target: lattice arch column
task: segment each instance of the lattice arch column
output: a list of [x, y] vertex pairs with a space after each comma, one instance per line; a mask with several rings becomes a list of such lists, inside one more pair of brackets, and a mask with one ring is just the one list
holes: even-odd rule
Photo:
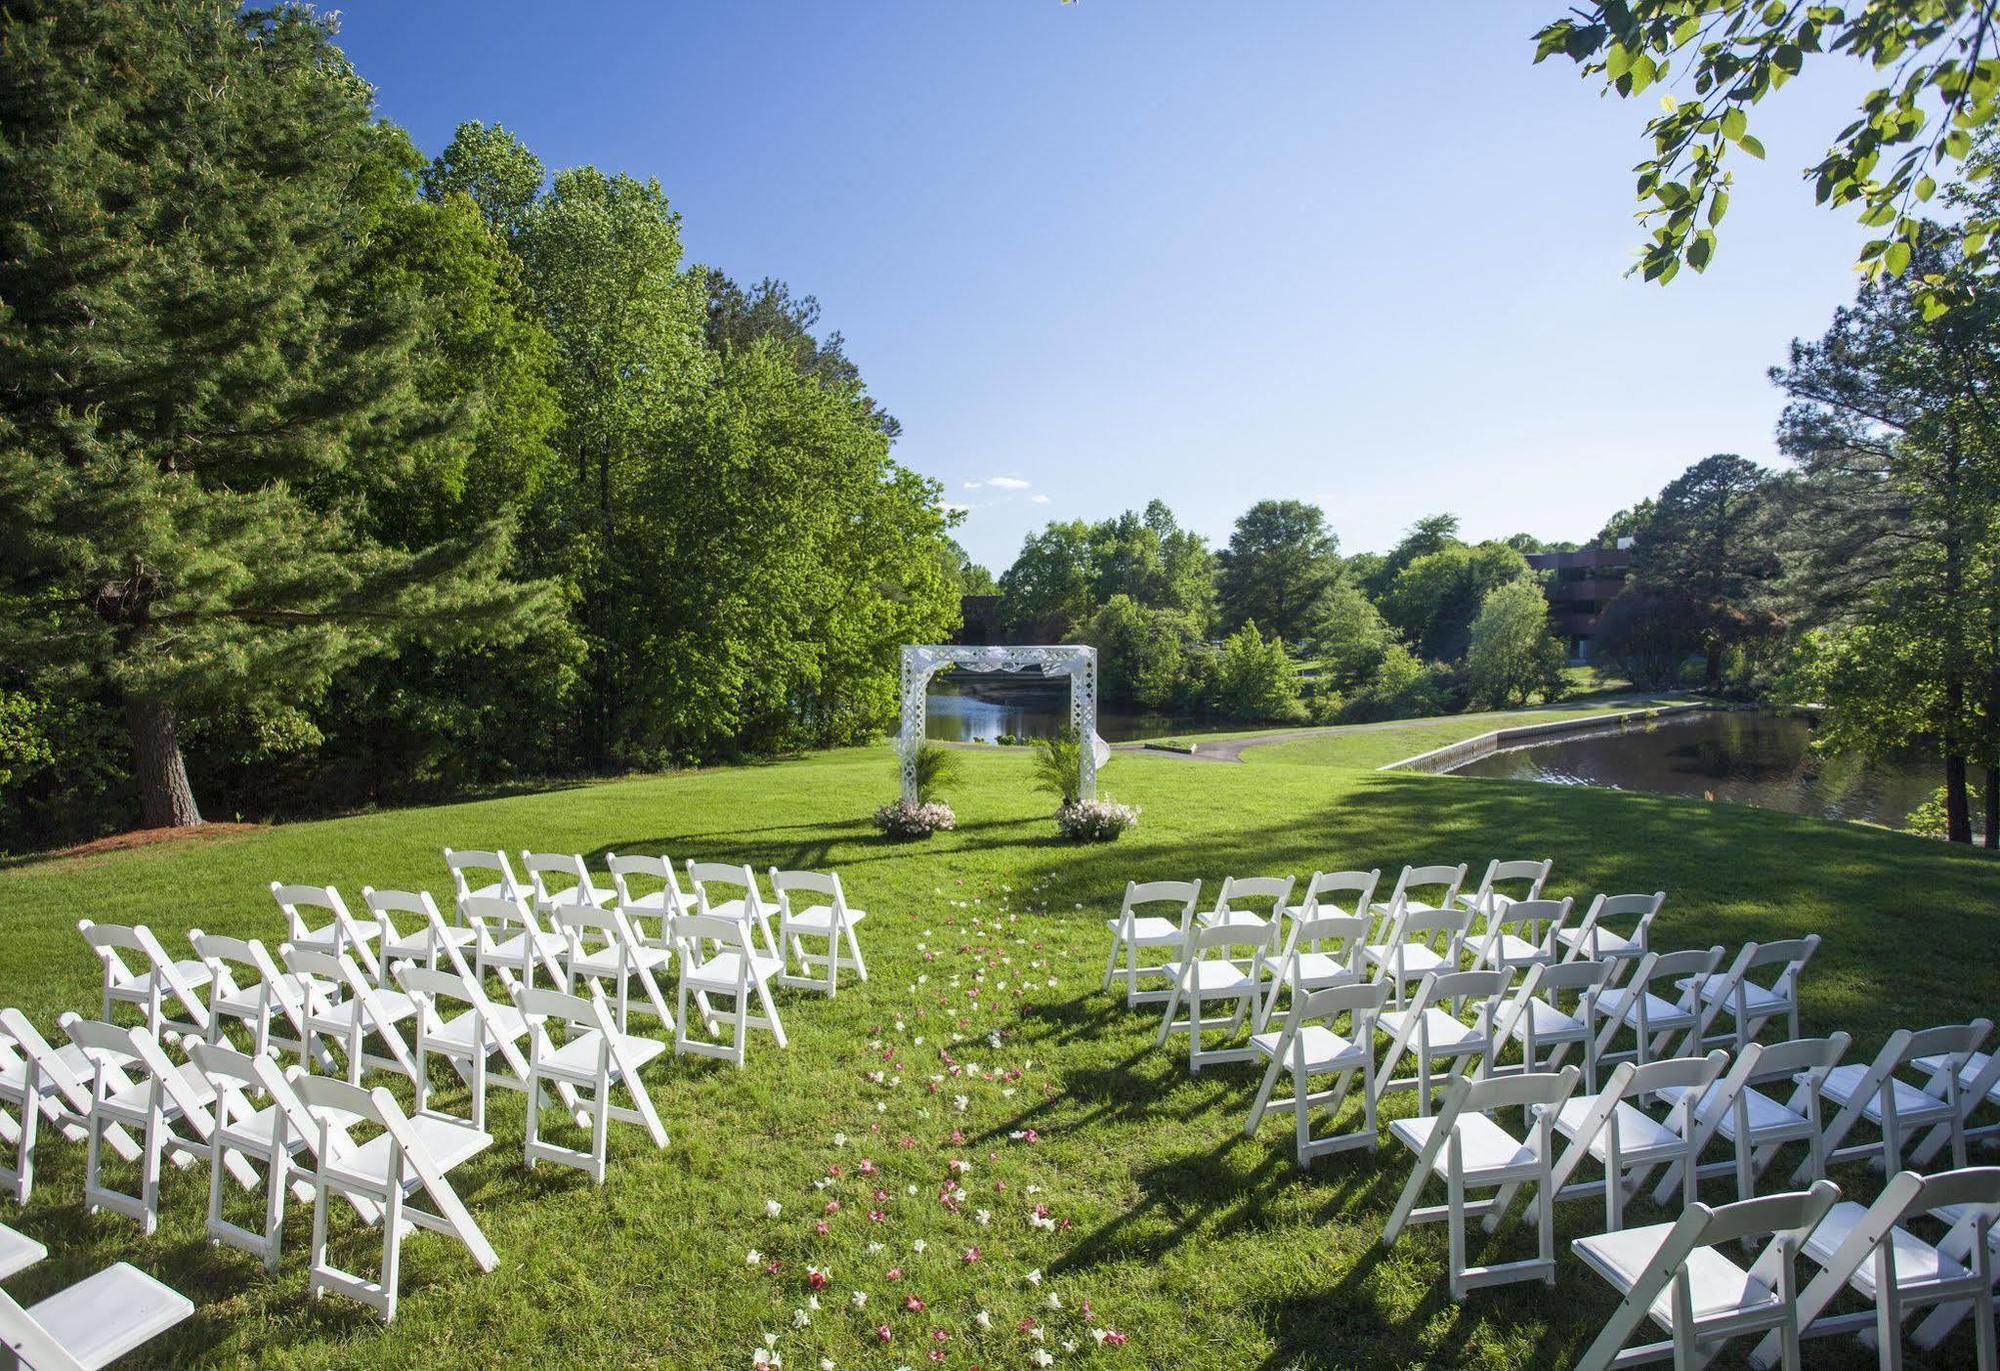
[[901, 728], [897, 746], [901, 761], [902, 799], [914, 803], [916, 755], [925, 738], [927, 686], [937, 671], [958, 667], [981, 671], [1018, 671], [1035, 667], [1046, 676], [1067, 675], [1071, 683], [1070, 722], [1084, 745], [1080, 760], [1081, 795], [1086, 800], [1095, 800], [1097, 770], [1110, 759], [1110, 747], [1096, 733], [1098, 702], [1096, 649], [1087, 645], [966, 647], [943, 645], [906, 645], [901, 652]]

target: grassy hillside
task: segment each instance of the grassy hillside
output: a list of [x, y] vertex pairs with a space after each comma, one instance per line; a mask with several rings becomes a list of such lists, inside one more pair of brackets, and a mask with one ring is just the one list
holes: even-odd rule
[[[281, 1275], [201, 1240], [205, 1167], [168, 1177], [160, 1234], [80, 1210], [82, 1148], [47, 1144], [33, 1204], [6, 1220], [50, 1244], [52, 1258], [8, 1285], [29, 1300], [118, 1258], [133, 1261], [192, 1296], [200, 1312], [146, 1355], [162, 1363], [327, 1366], [438, 1364], [747, 1366], [768, 1332], [788, 1368], [923, 1365], [1026, 1366], [1038, 1347], [1063, 1365], [1395, 1367], [1569, 1365], [1612, 1305], [1605, 1287], [1565, 1253], [1556, 1297], [1533, 1284], [1447, 1299], [1443, 1229], [1417, 1230], [1386, 1253], [1376, 1239], [1407, 1168], [1401, 1149], [1321, 1158], [1306, 1176], [1292, 1166], [1288, 1118], [1249, 1140], [1240, 1131], [1257, 1079], [1247, 1065], [1188, 1075], [1184, 1056], [1153, 1047], [1156, 1019], [1098, 991], [1112, 913], [1125, 880], [1312, 870], [1502, 856], [1553, 856], [1559, 893], [1667, 889], [1658, 941], [1673, 947], [1821, 932], [1828, 941], [1806, 984], [1806, 1029], [1847, 1028], [1869, 1054], [1892, 1028], [1991, 1013], [2000, 997], [1993, 925], [2000, 887], [1991, 858], [1892, 833], [1722, 805], [1502, 782], [1375, 774], [1367, 768], [1450, 739], [1422, 727], [1262, 747], [1241, 767], [1124, 753], [1104, 773], [1106, 791], [1145, 808], [1142, 826], [1114, 845], [1083, 849], [1056, 843], [1021, 752], [968, 754], [957, 831], [913, 847], [884, 844], [865, 818], [894, 788], [887, 749], [280, 828], [0, 870], [0, 1000], [21, 1005], [52, 1035], [59, 1010], [96, 1006], [96, 966], [73, 928], [77, 918], [148, 923], [175, 946], [188, 926], [281, 940], [268, 880], [335, 882], [357, 906], [361, 884], [448, 890], [440, 846], [635, 852], [839, 869], [859, 906], [873, 979], [830, 1002], [791, 991], [781, 1000], [792, 1048], [755, 1041], [748, 1069], [663, 1057], [646, 1075], [673, 1141], [655, 1154], [635, 1128], [615, 1127], [610, 1184], [521, 1161], [519, 1096], [493, 1094], [494, 1148], [459, 1172], [459, 1188], [503, 1259], [487, 1277], [450, 1241], [421, 1233], [406, 1244], [402, 1316], [386, 1331], [356, 1305], [304, 1296], [309, 1206], [292, 1208]], [[1815, 1365], [1862, 1367], [1874, 1361], [1852, 1342], [1814, 1344]], [[1595, 1200], [1561, 1210], [1562, 1239], [1597, 1231]], [[970, 1165], [956, 1211], [940, 1201], [953, 1159]], [[372, 1271], [372, 1243], [354, 1233], [345, 1256]], [[1510, 1227], [1496, 1250], [1525, 1252], [1532, 1237]], [[1931, 1365], [1969, 1363], [1968, 1337]], [[812, 1310], [807, 1266], [830, 1275]], [[1872, 1196], [1865, 1172], [1836, 1178]]]

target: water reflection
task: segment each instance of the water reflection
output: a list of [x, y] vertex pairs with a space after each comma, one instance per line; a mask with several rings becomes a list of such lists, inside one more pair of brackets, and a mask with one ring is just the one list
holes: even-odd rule
[[1812, 725], [1808, 718], [1763, 711], [1734, 711], [1692, 714], [1494, 753], [1455, 769], [1455, 774], [1583, 785], [1729, 801], [1794, 813], [1904, 827], [1909, 813], [1939, 785], [1940, 777], [1921, 753], [1869, 758], [1825, 755], [1811, 749]]
[[[1070, 689], [1067, 677], [1051, 681], [1036, 673], [975, 673], [956, 671], [933, 678], [927, 698], [926, 737], [943, 741], [993, 741], [1004, 735], [1033, 738], [1058, 736], [1070, 723]], [[1167, 737], [1193, 726], [1185, 719], [1100, 708], [1097, 724], [1098, 735], [1111, 742]]]

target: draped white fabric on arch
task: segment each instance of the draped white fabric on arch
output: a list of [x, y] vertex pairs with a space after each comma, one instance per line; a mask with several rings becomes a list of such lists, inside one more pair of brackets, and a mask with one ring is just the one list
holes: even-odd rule
[[1097, 651], [1088, 645], [991, 646], [910, 645], [901, 650], [901, 728], [897, 746], [902, 762], [902, 798], [914, 802], [916, 754], [925, 737], [927, 687], [932, 675], [955, 666], [977, 671], [1018, 671], [1037, 668], [1045, 676], [1067, 675], [1071, 683], [1071, 726], [1089, 745], [1082, 749], [1080, 769], [1083, 799], [1095, 799], [1096, 771], [1110, 759], [1110, 747], [1097, 733]]

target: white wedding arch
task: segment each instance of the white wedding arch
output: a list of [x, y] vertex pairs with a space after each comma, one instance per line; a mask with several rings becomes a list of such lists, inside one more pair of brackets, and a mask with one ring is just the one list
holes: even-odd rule
[[917, 751], [925, 739], [927, 686], [937, 672], [957, 667], [980, 671], [1017, 671], [1033, 668], [1047, 676], [1068, 675], [1071, 683], [1071, 724], [1079, 738], [1087, 741], [1080, 758], [1081, 796], [1094, 801], [1097, 769], [1110, 759], [1110, 747], [1097, 734], [1097, 656], [1095, 648], [1083, 645], [1041, 646], [976, 646], [916, 645], [901, 648], [901, 729], [897, 747], [901, 759], [902, 797], [907, 803], [915, 800], [915, 770]]

